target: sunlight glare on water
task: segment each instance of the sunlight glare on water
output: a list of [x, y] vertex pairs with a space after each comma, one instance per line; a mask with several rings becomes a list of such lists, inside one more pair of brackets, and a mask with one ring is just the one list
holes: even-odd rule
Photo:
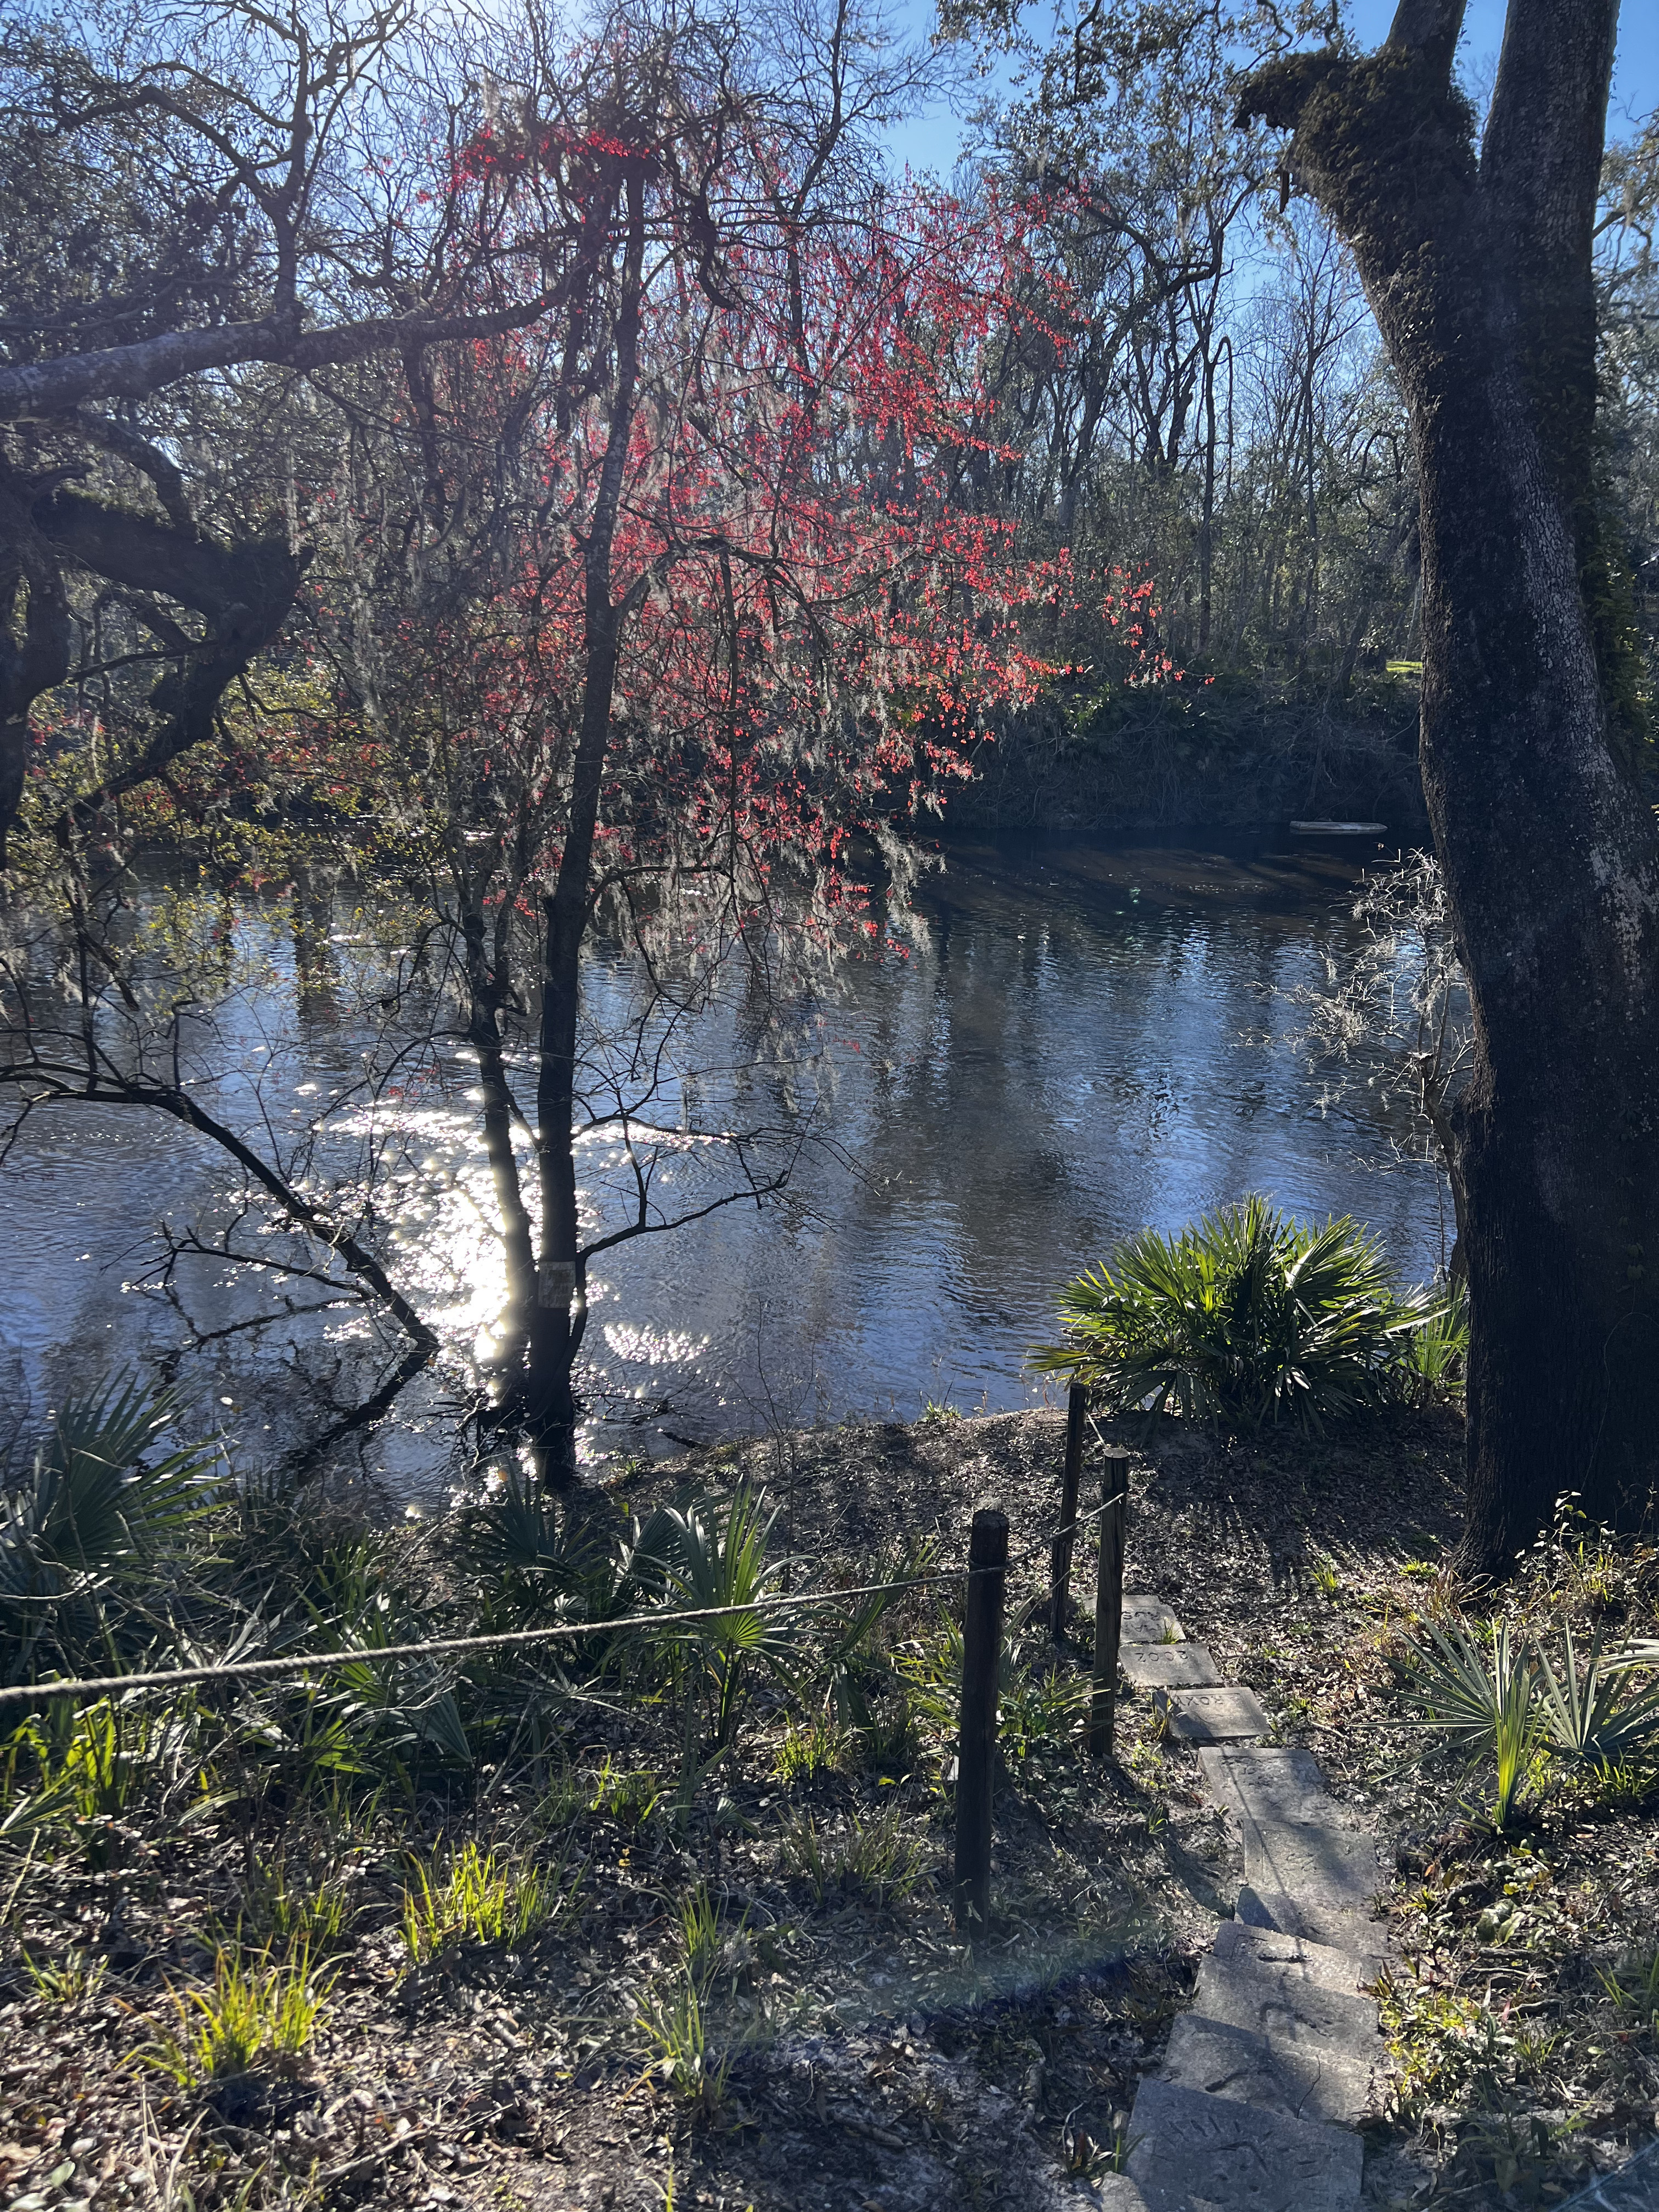
[[[1379, 1231], [1408, 1279], [1435, 1272], [1449, 1231], [1436, 1178], [1394, 1156], [1404, 1133], [1396, 1106], [1360, 1082], [1339, 1103], [1284, 1042], [1289, 989], [1321, 980], [1350, 935], [1352, 849], [1121, 846], [1003, 839], [952, 845], [948, 870], [923, 884], [908, 956], [855, 963], [836, 999], [793, 1009], [796, 1032], [818, 1041], [822, 1055], [793, 1066], [774, 1058], [737, 986], [676, 1042], [676, 1084], [655, 1109], [670, 1145], [660, 1190], [671, 1203], [702, 1202], [722, 1171], [723, 1152], [698, 1130], [763, 1125], [816, 1132], [781, 1199], [734, 1206], [684, 1230], [610, 1249], [594, 1264], [586, 1346], [605, 1414], [586, 1449], [672, 1449], [678, 1440], [774, 1429], [855, 1413], [911, 1419], [927, 1401], [995, 1410], [1033, 1402], [1024, 1355], [1050, 1328], [1056, 1286], [1143, 1224], [1172, 1230], [1207, 1206], [1259, 1188], [1294, 1212], [1352, 1212]], [[230, 1395], [244, 1441], [270, 1449], [301, 1420], [283, 1347], [366, 1348], [369, 1325], [355, 1307], [190, 1352], [174, 1310], [137, 1291], [155, 1218], [212, 1219], [229, 1181], [212, 1149], [146, 1115], [82, 1106], [33, 1120], [0, 1179], [0, 1225], [15, 1263], [0, 1293], [12, 1383], [43, 1403], [66, 1372], [96, 1377], [132, 1359], [178, 1352], [179, 1384], [204, 1408]], [[349, 1096], [365, 1048], [348, 990], [298, 989], [276, 921], [252, 912], [240, 926], [268, 933], [266, 987], [224, 1012], [216, 1049], [240, 1038], [217, 1085], [221, 1105], [287, 1096], [279, 1124], [323, 1127], [321, 1166], [376, 1146], [380, 1249], [398, 1283], [463, 1361], [488, 1353], [505, 1285], [495, 1198], [475, 1106], [476, 1058], [453, 1036], [409, 1040], [409, 1065], [371, 1111]], [[447, 1449], [443, 1413], [465, 1379], [453, 1364], [407, 1392], [374, 1449], [394, 1486], [419, 1488]], [[301, 1286], [200, 1263], [182, 1275], [199, 1327], [221, 1327]], [[630, 1198], [626, 1154], [609, 1126], [580, 1146], [577, 1163], [587, 1232]], [[586, 988], [597, 1018], [615, 1019], [627, 992], [625, 962], [592, 961]], [[534, 1054], [514, 1060], [528, 1101]]]

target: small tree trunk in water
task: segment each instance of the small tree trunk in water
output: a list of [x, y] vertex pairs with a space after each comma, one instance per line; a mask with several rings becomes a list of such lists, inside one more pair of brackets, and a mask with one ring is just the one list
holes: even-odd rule
[[601, 562], [590, 544], [584, 716], [574, 773], [570, 825], [555, 890], [546, 901], [537, 1137], [541, 1206], [541, 1245], [529, 1326], [524, 1411], [526, 1432], [541, 1455], [545, 1479], [561, 1484], [574, 1480], [576, 1419], [573, 1371], [586, 1319], [585, 1275], [580, 1252], [573, 1129], [581, 949], [586, 927], [591, 859], [616, 674], [621, 612], [610, 604], [609, 547]]
[[1291, 161], [1348, 238], [1409, 404], [1422, 502], [1422, 775], [1476, 1021], [1476, 1069], [1455, 1115], [1473, 1328], [1468, 1378], [1468, 1564], [1502, 1571], [1546, 1521], [1558, 1492], [1574, 1488], [1592, 1513], [1628, 1523], [1649, 1510], [1659, 1471], [1659, 1318], [1652, 1288], [1659, 1260], [1659, 844], [1619, 718], [1626, 647], [1612, 620], [1591, 489], [1595, 332], [1591, 251], [1617, 0], [1510, 0], [1498, 84], [1479, 165], [1471, 149], [1471, 113], [1449, 77], [1462, 0], [1402, 0], [1387, 45], [1366, 59], [1296, 56], [1256, 73], [1247, 106], [1294, 132]]
[[513, 1146], [513, 1102], [497, 1011], [486, 986], [474, 989], [469, 1020], [469, 1041], [477, 1054], [483, 1097], [483, 1122], [484, 1146], [501, 1224], [507, 1292], [506, 1307], [497, 1328], [493, 1364], [502, 1376], [520, 1368], [528, 1348], [529, 1320], [535, 1301], [536, 1276], [531, 1227], [521, 1190], [519, 1165]]
[[526, 1437], [537, 1449], [544, 1479], [560, 1484], [574, 1480], [577, 1409], [572, 1376], [586, 1319], [585, 1272], [580, 1243], [573, 1128], [581, 948], [589, 917], [592, 862], [623, 625], [644, 592], [639, 578], [622, 601], [613, 599], [613, 548], [638, 386], [645, 231], [644, 178], [635, 166], [625, 185], [626, 237], [617, 315], [611, 423], [592, 520], [584, 547], [584, 683], [582, 718], [573, 772], [567, 833], [554, 891], [546, 901], [537, 1137], [542, 1220], [535, 1299], [530, 1316], [523, 1407]]

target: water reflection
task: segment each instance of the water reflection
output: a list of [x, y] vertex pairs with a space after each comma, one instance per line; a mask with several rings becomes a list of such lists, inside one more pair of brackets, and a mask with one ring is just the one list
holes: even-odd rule
[[[710, 1237], [698, 1324], [722, 1351], [724, 1394], [752, 1407], [783, 1393], [789, 1405], [833, 1413], [849, 1405], [915, 1414], [923, 1396], [998, 1407], [1026, 1402], [1021, 1355], [1048, 1318], [1054, 1284], [1141, 1224], [1172, 1228], [1208, 1204], [1258, 1188], [1295, 1211], [1353, 1210], [1379, 1228], [1408, 1273], [1431, 1273], [1440, 1254], [1438, 1194], [1425, 1175], [1378, 1173], [1388, 1128], [1358, 1107], [1322, 1117], [1314, 1085], [1287, 1050], [1245, 1042], [1285, 1019], [1273, 994], [1322, 976], [1326, 951], [1346, 934], [1344, 864], [1186, 852], [1011, 851], [1006, 846], [955, 848], [950, 872], [927, 894], [930, 941], [904, 969], [856, 974], [838, 1028], [837, 1133], [864, 1164], [866, 1177], [837, 1194], [811, 1175], [772, 1224], [722, 1224]], [[615, 1269], [615, 1289], [629, 1311], [671, 1299], [676, 1273], [642, 1253]]]
[[[757, 1012], [735, 988], [700, 1022], [692, 1054], [708, 1105], [734, 1123], [812, 1115], [853, 1164], [809, 1150], [785, 1196], [606, 1254], [596, 1267], [588, 1347], [613, 1420], [592, 1447], [631, 1436], [643, 1447], [868, 1410], [913, 1418], [928, 1399], [994, 1409], [1030, 1402], [1021, 1359], [1048, 1322], [1055, 1285], [1142, 1224], [1173, 1228], [1207, 1205], [1259, 1188], [1293, 1212], [1352, 1211], [1379, 1230], [1408, 1275], [1433, 1272], [1446, 1230], [1434, 1179], [1419, 1169], [1388, 1172], [1388, 1110], [1364, 1091], [1322, 1114], [1318, 1085], [1285, 1047], [1261, 1040], [1288, 1020], [1274, 995], [1318, 979], [1346, 933], [1351, 854], [997, 842], [952, 846], [946, 871], [923, 886], [910, 955], [855, 965], [837, 1002], [799, 1010], [823, 1042], [829, 1089], [755, 1057]], [[349, 1098], [364, 1043], [330, 915], [313, 903], [270, 921], [265, 984], [219, 1015], [235, 1046], [219, 1099], [282, 1097], [284, 1127], [320, 1123], [323, 1153], [372, 1139], [381, 1150], [392, 1263], [447, 1340], [464, 1352], [479, 1342], [500, 1305], [501, 1265], [465, 1053], [422, 1044], [372, 1109]], [[179, 1314], [128, 1294], [155, 1217], [210, 1216], [225, 1176], [211, 1150], [133, 1110], [76, 1107], [34, 1119], [0, 1177], [0, 1219], [11, 1259], [0, 1308], [13, 1378], [45, 1402], [66, 1380], [180, 1345]], [[333, 1360], [344, 1395], [368, 1328], [359, 1312], [300, 1317], [255, 1357], [234, 1337], [191, 1353], [179, 1370], [192, 1395], [217, 1404], [256, 1455], [283, 1436], [294, 1396], [282, 1359]], [[441, 1467], [448, 1378], [423, 1380], [371, 1448], [374, 1468], [398, 1486], [416, 1487]], [[198, 1261], [180, 1279], [198, 1329], [222, 1326], [295, 1287]], [[667, 1164], [670, 1188], [699, 1189], [719, 1164], [692, 1142]], [[625, 968], [596, 957], [586, 986], [597, 1008], [627, 990]], [[613, 1141], [596, 1135], [581, 1153], [590, 1194], [619, 1165]]]

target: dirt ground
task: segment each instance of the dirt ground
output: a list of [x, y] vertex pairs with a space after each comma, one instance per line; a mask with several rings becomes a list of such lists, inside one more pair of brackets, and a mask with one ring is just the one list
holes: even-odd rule
[[[563, 1765], [537, 1783], [485, 1776], [475, 1802], [423, 1816], [544, 1860], [572, 1899], [532, 1942], [463, 1945], [411, 1972], [398, 1926], [408, 1861], [374, 1826], [318, 1838], [307, 1875], [349, 1898], [321, 2024], [293, 2065], [190, 2087], [152, 2061], [212, 1966], [216, 1929], [257, 1926], [263, 1863], [228, 1826], [136, 1829], [103, 1872], [0, 1835], [0, 2204], [17, 2212], [67, 2204], [711, 2207], [721, 2212], [891, 2212], [1085, 2206], [1122, 2145], [1127, 2112], [1243, 1876], [1226, 1826], [1200, 1790], [1195, 1756], [1165, 1738], [1142, 1698], [1122, 1705], [1116, 1763], [1095, 1766], [1078, 1749], [1076, 1698], [1089, 1668], [1093, 1559], [1084, 1545], [1073, 1578], [1079, 1612], [1057, 1674], [1027, 1666], [995, 1816], [993, 1926], [970, 1950], [951, 1921], [949, 1735], [924, 1694], [950, 1592], [907, 1598], [890, 1630], [919, 1687], [903, 1742], [806, 1759], [800, 1714], [759, 1699], [738, 1747], [680, 1822], [651, 1796], [670, 1759], [661, 1716], [612, 1692], [574, 1698]], [[1134, 1457], [1127, 1583], [1165, 1599], [1230, 1678], [1256, 1688], [1282, 1742], [1304, 1744], [1399, 1849], [1401, 1874], [1389, 1905], [1403, 1962], [1382, 1995], [1400, 2086], [1369, 2135], [1368, 2196], [1380, 2208], [1551, 2204], [1659, 2126], [1656, 1801], [1638, 1777], [1615, 1805], [1556, 1790], [1499, 1838], [1460, 1803], [1456, 1778], [1423, 1772], [1397, 1723], [1400, 1631], [1449, 1606], [1462, 1439], [1453, 1414], [1403, 1414], [1335, 1440], [1231, 1441], [1169, 1425]], [[997, 1501], [1012, 1521], [1011, 1620], [1045, 1591], [1065, 1425], [1038, 1414], [827, 1429], [626, 1473], [613, 1486], [637, 1513], [683, 1485], [764, 1480], [798, 1577], [854, 1582], [909, 1540], [933, 1539], [939, 1568], [960, 1565], [974, 1506]], [[1568, 1535], [1538, 1567], [1557, 1610], [1653, 1626], [1653, 1553], [1627, 1545], [1595, 1579]], [[665, 2053], [688, 1896], [714, 1913], [695, 2081]]]

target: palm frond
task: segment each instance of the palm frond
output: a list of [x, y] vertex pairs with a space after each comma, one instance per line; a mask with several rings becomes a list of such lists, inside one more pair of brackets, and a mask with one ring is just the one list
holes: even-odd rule
[[157, 1440], [177, 1416], [175, 1398], [130, 1381], [112, 1383], [99, 1395], [70, 1397], [57, 1414], [21, 1485], [0, 1494], [0, 1668], [15, 1680], [25, 1674], [44, 1649], [53, 1645], [60, 1662], [80, 1650], [108, 1647], [100, 1595], [114, 1585], [138, 1586], [153, 1581], [159, 1559], [221, 1497], [217, 1449], [211, 1445], [187, 1445], [153, 1456]]
[[1463, 1624], [1428, 1625], [1425, 1643], [1407, 1639], [1414, 1668], [1404, 1697], [1419, 1725], [1437, 1735], [1472, 1768], [1489, 1756], [1496, 1764], [1497, 1790], [1492, 1817], [1494, 1826], [1504, 1827], [1548, 1727], [1529, 1653], [1513, 1639], [1507, 1622], [1494, 1621], [1486, 1650]]
[[1541, 1657], [1540, 1709], [1553, 1748], [1578, 1763], [1600, 1769], [1616, 1765], [1633, 1753], [1644, 1752], [1659, 1737], [1659, 1686], [1638, 1695], [1628, 1695], [1620, 1655], [1604, 1658], [1600, 1632], [1594, 1638], [1581, 1682], [1572, 1632], [1564, 1630], [1565, 1664], [1559, 1677], [1547, 1655]]
[[143, 1456], [177, 1415], [177, 1401], [170, 1392], [153, 1393], [134, 1380], [110, 1385], [100, 1395], [67, 1399], [38, 1453], [26, 1489], [6, 1501], [9, 1525], [26, 1528], [36, 1559], [64, 1572], [104, 1573], [125, 1560], [139, 1563], [214, 1502], [215, 1446], [184, 1446], [147, 1465]]
[[1059, 1297], [1060, 1338], [1032, 1350], [1028, 1363], [1039, 1372], [1062, 1373], [1096, 1387], [1115, 1411], [1141, 1411], [1151, 1422], [1164, 1411], [1255, 1426], [1287, 1416], [1313, 1431], [1399, 1395], [1406, 1346], [1436, 1308], [1429, 1292], [1395, 1291], [1382, 1246], [1346, 1216], [1312, 1227], [1287, 1219], [1257, 1195], [1202, 1218], [1172, 1237], [1148, 1229], [1121, 1243], [1107, 1262], [1066, 1285]]

